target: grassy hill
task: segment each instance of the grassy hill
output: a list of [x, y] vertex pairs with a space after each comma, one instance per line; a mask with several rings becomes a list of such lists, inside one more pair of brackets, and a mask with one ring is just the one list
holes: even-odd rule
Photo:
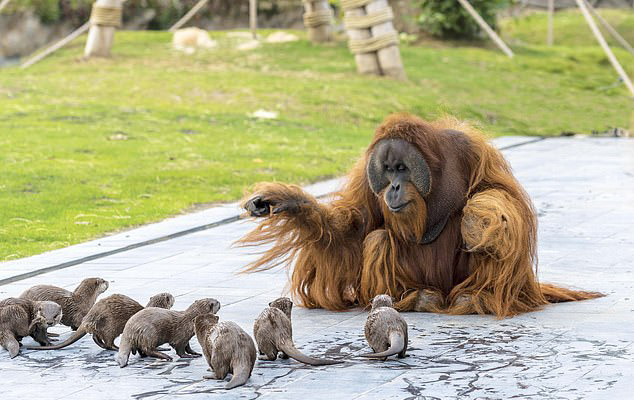
[[[222, 32], [212, 34], [219, 42], [218, 48], [187, 55], [170, 49], [171, 35], [164, 32], [117, 32], [112, 60], [80, 60], [85, 37], [30, 69], [4, 68], [0, 73], [0, 260], [9, 260], [76, 243], [109, 232], [161, 219], [199, 205], [238, 199], [247, 187], [260, 179], [304, 183], [344, 174], [368, 143], [375, 127], [390, 112], [408, 111], [429, 119], [447, 113], [477, 122], [492, 135], [557, 135], [563, 131], [586, 133], [612, 126], [629, 127], [632, 101], [596, 45], [548, 48], [538, 45], [515, 46], [516, 58], [509, 59], [494, 49], [436, 43], [401, 47], [409, 81], [401, 82], [358, 74], [344, 42], [320, 46], [303, 40], [286, 44], [266, 44], [253, 51], [235, 51], [235, 41]], [[259, 109], [279, 112], [278, 120], [260, 120], [249, 115]], [[616, 50], [630, 72], [634, 63], [629, 54]]]

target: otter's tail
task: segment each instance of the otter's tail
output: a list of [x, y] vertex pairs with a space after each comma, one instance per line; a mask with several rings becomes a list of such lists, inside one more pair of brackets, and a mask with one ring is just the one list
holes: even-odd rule
[[26, 346], [26, 349], [31, 350], [56, 350], [64, 348], [76, 342], [80, 339], [87, 334], [86, 330], [82, 324], [79, 329], [72, 334], [68, 339], [63, 342], [56, 345], [46, 346]]
[[390, 347], [385, 351], [378, 353], [370, 353], [362, 354], [361, 357], [374, 358], [383, 358], [391, 356], [399, 353], [404, 350], [405, 345], [405, 341], [403, 336], [399, 331], [394, 331], [389, 334], [390, 343]]
[[19, 342], [12, 336], [3, 334], [4, 333], [0, 332], [0, 346], [5, 348], [9, 353], [11, 359], [15, 358], [19, 354], [20, 348]]
[[298, 361], [306, 364], [315, 366], [339, 364], [343, 362], [341, 361], [325, 359], [321, 359], [310, 357], [300, 352], [291, 341], [285, 341], [279, 344], [278, 348], [290, 357]]
[[253, 367], [253, 363], [249, 364], [241, 364], [240, 360], [234, 359], [232, 362], [233, 375], [230, 381], [223, 387], [227, 390], [233, 389], [233, 388], [244, 385], [248, 380], [250, 378]]
[[131, 350], [131, 346], [128, 340], [125, 340], [125, 337], [123, 337], [119, 346], [119, 350], [115, 358], [121, 368], [127, 366]]
[[606, 295], [598, 292], [580, 291], [559, 287], [552, 284], [540, 283], [540, 288], [544, 296], [549, 303], [555, 303], [586, 300], [603, 297]]

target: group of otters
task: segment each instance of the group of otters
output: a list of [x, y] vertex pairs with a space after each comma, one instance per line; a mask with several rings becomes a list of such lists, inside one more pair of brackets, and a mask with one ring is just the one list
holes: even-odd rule
[[[30, 336], [42, 346], [25, 348], [32, 350], [54, 350], [66, 347], [89, 333], [97, 345], [105, 349], [119, 351], [115, 358], [121, 368], [127, 366], [130, 353], [168, 360], [172, 359], [159, 346], [169, 344], [181, 358], [189, 358], [202, 356], [191, 349], [189, 341], [196, 334], [204, 355], [215, 376], [207, 376], [203, 378], [224, 380], [229, 373], [233, 375], [224, 388], [229, 389], [245, 384], [251, 375], [257, 356], [255, 344], [252, 338], [233, 321], [219, 321], [217, 314], [221, 304], [213, 298], [198, 299], [184, 311], [173, 311], [174, 297], [168, 293], [161, 293], [151, 297], [146, 307], [125, 295], [115, 294], [95, 302], [97, 297], [108, 289], [108, 282], [100, 278], [87, 278], [72, 292], [52, 285], [38, 285], [27, 290], [17, 298], [8, 298], [0, 301], [0, 345], [9, 352], [11, 359], [18, 355], [22, 337]], [[289, 357], [309, 365], [327, 365], [340, 363], [341, 361], [312, 358], [301, 353], [293, 344], [291, 317], [292, 301], [285, 296], [271, 302], [255, 320], [253, 331], [261, 360], [275, 361], [279, 355], [285, 359]], [[404, 319], [392, 306], [392, 297], [380, 294], [372, 300], [372, 307], [365, 325], [365, 336], [374, 353], [362, 354], [363, 357], [385, 360], [389, 356], [405, 357], [408, 341], [408, 327]], [[50, 338], [58, 335], [47, 332], [47, 328], [60, 322], [76, 331], [67, 340], [57, 345], [52, 345]], [[122, 338], [118, 347], [113, 342], [120, 334]]]

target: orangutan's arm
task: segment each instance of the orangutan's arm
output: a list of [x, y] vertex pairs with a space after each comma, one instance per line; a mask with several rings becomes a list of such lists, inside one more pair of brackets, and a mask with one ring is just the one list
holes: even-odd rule
[[287, 262], [287, 256], [292, 257], [300, 250], [308, 246], [313, 248], [317, 247], [325, 251], [334, 246], [338, 248], [361, 245], [363, 238], [362, 217], [358, 208], [341, 206], [336, 204], [323, 204], [297, 186], [278, 183], [261, 183], [256, 186], [253, 194], [241, 206], [246, 209], [249, 215], [255, 217], [264, 217], [258, 226], [239, 241], [239, 245], [275, 244], [257, 263], [249, 268], [250, 270], [265, 269]]

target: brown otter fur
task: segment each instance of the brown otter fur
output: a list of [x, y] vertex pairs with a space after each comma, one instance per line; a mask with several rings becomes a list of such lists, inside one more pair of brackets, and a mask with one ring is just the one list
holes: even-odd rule
[[47, 328], [55, 325], [60, 322], [62, 315], [61, 306], [55, 302], [49, 301], [34, 301], [26, 299], [14, 298], [8, 298], [0, 301], [0, 308], [9, 305], [16, 305], [21, 307], [29, 316], [29, 325], [38, 317], [41, 316], [46, 320], [46, 325], [38, 324], [35, 329], [31, 332], [30, 336], [42, 346], [52, 345], [47, 334]]
[[250, 336], [234, 322], [224, 321], [219, 323], [216, 315], [208, 313], [196, 317], [194, 321], [196, 335], [208, 364], [216, 376], [207, 376], [203, 378], [224, 380], [228, 373], [232, 374], [231, 380], [226, 384], [225, 389], [231, 389], [245, 384], [251, 375], [257, 357], [255, 344]]
[[[123, 332], [126, 323], [132, 316], [143, 309], [143, 306], [131, 298], [121, 294], [114, 294], [98, 301], [85, 316], [77, 331], [62, 343], [52, 346], [50, 345], [38, 347], [27, 347], [27, 349], [42, 350], [54, 350], [61, 349], [77, 341], [87, 334], [91, 334], [94, 341], [99, 347], [109, 350], [117, 351], [118, 347], [114, 344], [114, 340]], [[156, 307], [168, 309], [171, 308], [174, 302], [174, 297], [168, 293], [160, 293], [151, 298], [146, 307]]]
[[95, 303], [96, 299], [99, 295], [107, 290], [108, 286], [108, 282], [100, 278], [88, 278], [83, 280], [73, 293], [65, 289], [50, 285], [38, 285], [26, 290], [19, 297], [23, 299], [28, 299], [36, 301], [53, 301], [59, 304], [62, 308], [63, 315], [61, 321], [63, 325], [69, 326], [74, 330], [78, 329], [84, 317], [89, 311]]
[[400, 314], [393, 307], [393, 302], [391, 297], [387, 295], [378, 295], [372, 301], [372, 309], [368, 316], [365, 326], [365, 336], [374, 353], [363, 354], [362, 357], [375, 358], [381, 358], [385, 360], [388, 356], [398, 354], [398, 358], [402, 358], [406, 355], [408, 340], [408, 327], [406, 322]]
[[[13, 304], [0, 307], [0, 345], [9, 352], [10, 358], [16, 357], [19, 353], [20, 341], [23, 337], [31, 335], [37, 337], [41, 335], [45, 337], [47, 323], [45, 317], [39, 314], [32, 320], [27, 312], [19, 305]], [[39, 331], [39, 335], [34, 333]]]
[[281, 297], [270, 303], [255, 320], [254, 327], [254, 335], [257, 343], [260, 356], [259, 358], [263, 360], [273, 361], [277, 359], [278, 352], [283, 352], [282, 358], [286, 358], [290, 357], [305, 364], [314, 365], [328, 365], [342, 363], [339, 361], [313, 358], [305, 355], [298, 350], [293, 343], [292, 334], [291, 312], [293, 303], [288, 297]]
[[210, 313], [216, 313], [220, 308], [220, 304], [216, 299], [208, 298], [196, 301], [184, 311], [174, 311], [151, 307], [140, 311], [131, 317], [126, 324], [121, 337], [119, 352], [115, 358], [121, 367], [125, 367], [128, 363], [130, 353], [138, 351], [143, 356], [150, 356], [167, 360], [173, 360], [170, 356], [158, 351], [157, 347], [167, 342], [177, 353], [182, 358], [196, 357], [202, 355], [193, 351], [190, 346], [189, 341], [194, 335], [194, 319], [199, 315]]

